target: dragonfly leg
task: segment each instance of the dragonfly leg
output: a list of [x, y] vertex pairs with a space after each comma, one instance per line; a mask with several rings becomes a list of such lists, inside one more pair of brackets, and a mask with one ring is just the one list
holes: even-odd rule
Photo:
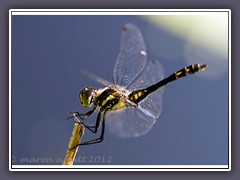
[[67, 120], [75, 117], [78, 117], [82, 120], [84, 120], [88, 118], [96, 109], [96, 107], [93, 108], [93, 109], [84, 114], [80, 114], [79, 112], [71, 112], [71, 114], [72, 116], [68, 118], [67, 119]]
[[96, 107], [93, 108], [93, 109], [84, 114], [79, 114], [79, 117], [83, 120], [87, 119], [96, 109]]
[[[102, 129], [101, 134], [99, 138], [88, 141], [80, 144], [78, 145], [87, 145], [94, 144], [102, 142], [104, 138], [105, 126], [105, 116], [106, 112], [105, 111], [102, 115], [101, 111], [99, 114], [101, 113], [101, 115], [100, 115], [98, 120], [96, 121], [99, 121], [98, 126], [100, 125], [100, 122], [102, 122]], [[96, 127], [96, 131], [97, 133], [97, 129]]]
[[79, 117], [77, 113], [77, 115], [73, 114], [73, 116], [75, 120], [76, 123], [83, 124], [85, 127], [86, 128], [91, 131], [91, 132], [96, 133], [100, 125], [101, 121], [101, 113], [99, 113], [97, 119], [96, 124], [94, 125], [88, 125], [86, 124], [77, 117]]
[[[87, 125], [82, 122], [80, 123], [82, 124], [93, 133], [97, 133], [97, 131], [102, 121], [102, 112], [99, 112], [97, 117], [96, 124], [94, 126], [88, 125]], [[95, 128], [93, 130], [90, 128]]]
[[99, 112], [97, 118], [96, 124], [94, 125], [88, 125], [83, 122], [76, 122], [82, 124], [86, 127], [84, 128], [86, 128], [93, 133], [97, 133], [97, 131], [101, 123], [101, 112]]
[[68, 118], [67, 119], [67, 120], [71, 118], [74, 118], [75, 122], [81, 124], [82, 124], [88, 129], [92, 132], [93, 132], [95, 131], [90, 128], [94, 128], [95, 130], [96, 126], [97, 125], [87, 125], [80, 120], [86, 120], [96, 109], [96, 107], [93, 108], [93, 109], [84, 114], [80, 114], [79, 112], [71, 112], [72, 116]]
[[102, 122], [102, 129], [100, 137], [89, 141], [87, 141], [83, 143], [81, 143], [71, 149], [73, 149], [77, 147], [77, 146], [86, 145], [94, 144], [102, 142], [104, 138], [105, 126], [105, 116], [106, 112], [105, 111], [102, 115], [102, 112], [99, 112], [96, 124], [95, 131], [91, 131], [94, 133], [96, 133], [98, 128], [99, 127], [101, 122]]

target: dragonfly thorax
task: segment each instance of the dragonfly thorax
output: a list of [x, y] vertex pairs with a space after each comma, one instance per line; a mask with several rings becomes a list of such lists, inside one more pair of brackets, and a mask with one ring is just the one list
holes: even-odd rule
[[79, 96], [79, 98], [81, 103], [83, 107], [91, 107], [93, 104], [97, 91], [95, 88], [91, 87], [85, 87], [80, 91]]

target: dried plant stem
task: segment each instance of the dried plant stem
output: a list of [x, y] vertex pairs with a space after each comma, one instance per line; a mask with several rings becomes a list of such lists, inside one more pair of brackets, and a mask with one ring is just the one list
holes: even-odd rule
[[69, 142], [68, 149], [66, 153], [65, 161], [64, 161], [63, 165], [73, 165], [75, 158], [76, 155], [78, 150], [78, 146], [77, 145], [79, 144], [84, 133], [85, 128], [84, 125], [81, 124], [76, 121], [79, 120], [75, 118], [78, 118], [74, 115], [73, 115], [75, 119], [74, 129], [73, 129], [71, 138]]

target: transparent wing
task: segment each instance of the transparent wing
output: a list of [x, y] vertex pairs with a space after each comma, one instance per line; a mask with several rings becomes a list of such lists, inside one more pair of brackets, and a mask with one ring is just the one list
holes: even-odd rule
[[122, 138], [134, 137], [138, 137], [147, 133], [152, 127], [155, 123], [156, 122], [156, 118], [151, 117], [142, 112], [140, 109], [136, 108], [125, 108], [125, 109], [118, 112], [113, 112], [107, 113], [107, 121], [108, 128], [110, 133]]
[[[160, 81], [164, 78], [163, 73], [163, 69], [161, 65], [158, 60], [152, 60], [154, 61], [149, 61], [146, 67], [137, 81], [135, 82], [130, 86], [129, 85], [129, 90], [133, 91], [138, 89], [142, 89], [150, 86]], [[143, 110], [145, 113], [147, 112], [151, 114], [153, 116], [157, 118], [158, 118], [162, 110], [162, 96], [164, 88], [163, 87], [161, 88], [155, 92], [154, 92], [148, 96], [144, 100], [139, 103], [139, 108]]]
[[132, 24], [126, 24], [123, 28], [121, 36], [120, 52], [115, 65], [113, 73], [113, 78], [114, 84], [120, 85], [123, 86], [127, 86], [141, 73], [144, 68], [146, 64], [147, 59], [146, 56], [146, 50], [145, 45], [142, 34], [138, 28]]
[[[137, 108], [125, 108], [124, 110], [116, 112], [111, 112], [107, 118], [107, 123], [109, 126], [109, 131], [113, 134], [123, 138], [132, 137], [138, 137], [145, 134], [150, 131], [160, 114], [162, 110], [162, 96], [163, 90], [162, 88], [146, 97], [146, 99], [140, 102]], [[158, 61], [150, 61], [140, 76], [140, 78], [132, 84], [128, 89], [132, 90], [145, 88], [163, 79], [163, 72], [162, 67]]]
[[82, 74], [87, 77], [91, 78], [91, 79], [96, 81], [97, 82], [106, 86], [110, 86], [111, 84], [111, 83], [104, 79], [99, 76], [96, 75], [84, 69], [81, 69], [81, 74]]

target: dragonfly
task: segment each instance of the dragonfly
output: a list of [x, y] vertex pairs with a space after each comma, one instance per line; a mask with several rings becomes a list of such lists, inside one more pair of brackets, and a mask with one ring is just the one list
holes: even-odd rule
[[[77, 122], [82, 124], [93, 133], [97, 133], [101, 126], [100, 137], [79, 144], [80, 145], [87, 145], [99, 143], [103, 141], [106, 123], [108, 125], [110, 132], [122, 138], [133, 137], [138, 137], [148, 133], [156, 122], [162, 110], [162, 101], [163, 87], [172, 82], [180, 78], [205, 70], [208, 64], [193, 64], [173, 73], [169, 76], [165, 78], [163, 76], [163, 70], [161, 65], [157, 60], [147, 61], [147, 55], [145, 43], [141, 32], [138, 27], [133, 24], [129, 23], [123, 26], [121, 37], [120, 51], [113, 70], [113, 84], [100, 77], [87, 71], [83, 71], [84, 74], [104, 85], [105, 88], [85, 87], [80, 91], [79, 96], [80, 101], [83, 107], [93, 109], [81, 115], [79, 112], [72, 112], [72, 117], [77, 117]], [[97, 118], [94, 125], [86, 125], [85, 120], [96, 111], [98, 113]]]

